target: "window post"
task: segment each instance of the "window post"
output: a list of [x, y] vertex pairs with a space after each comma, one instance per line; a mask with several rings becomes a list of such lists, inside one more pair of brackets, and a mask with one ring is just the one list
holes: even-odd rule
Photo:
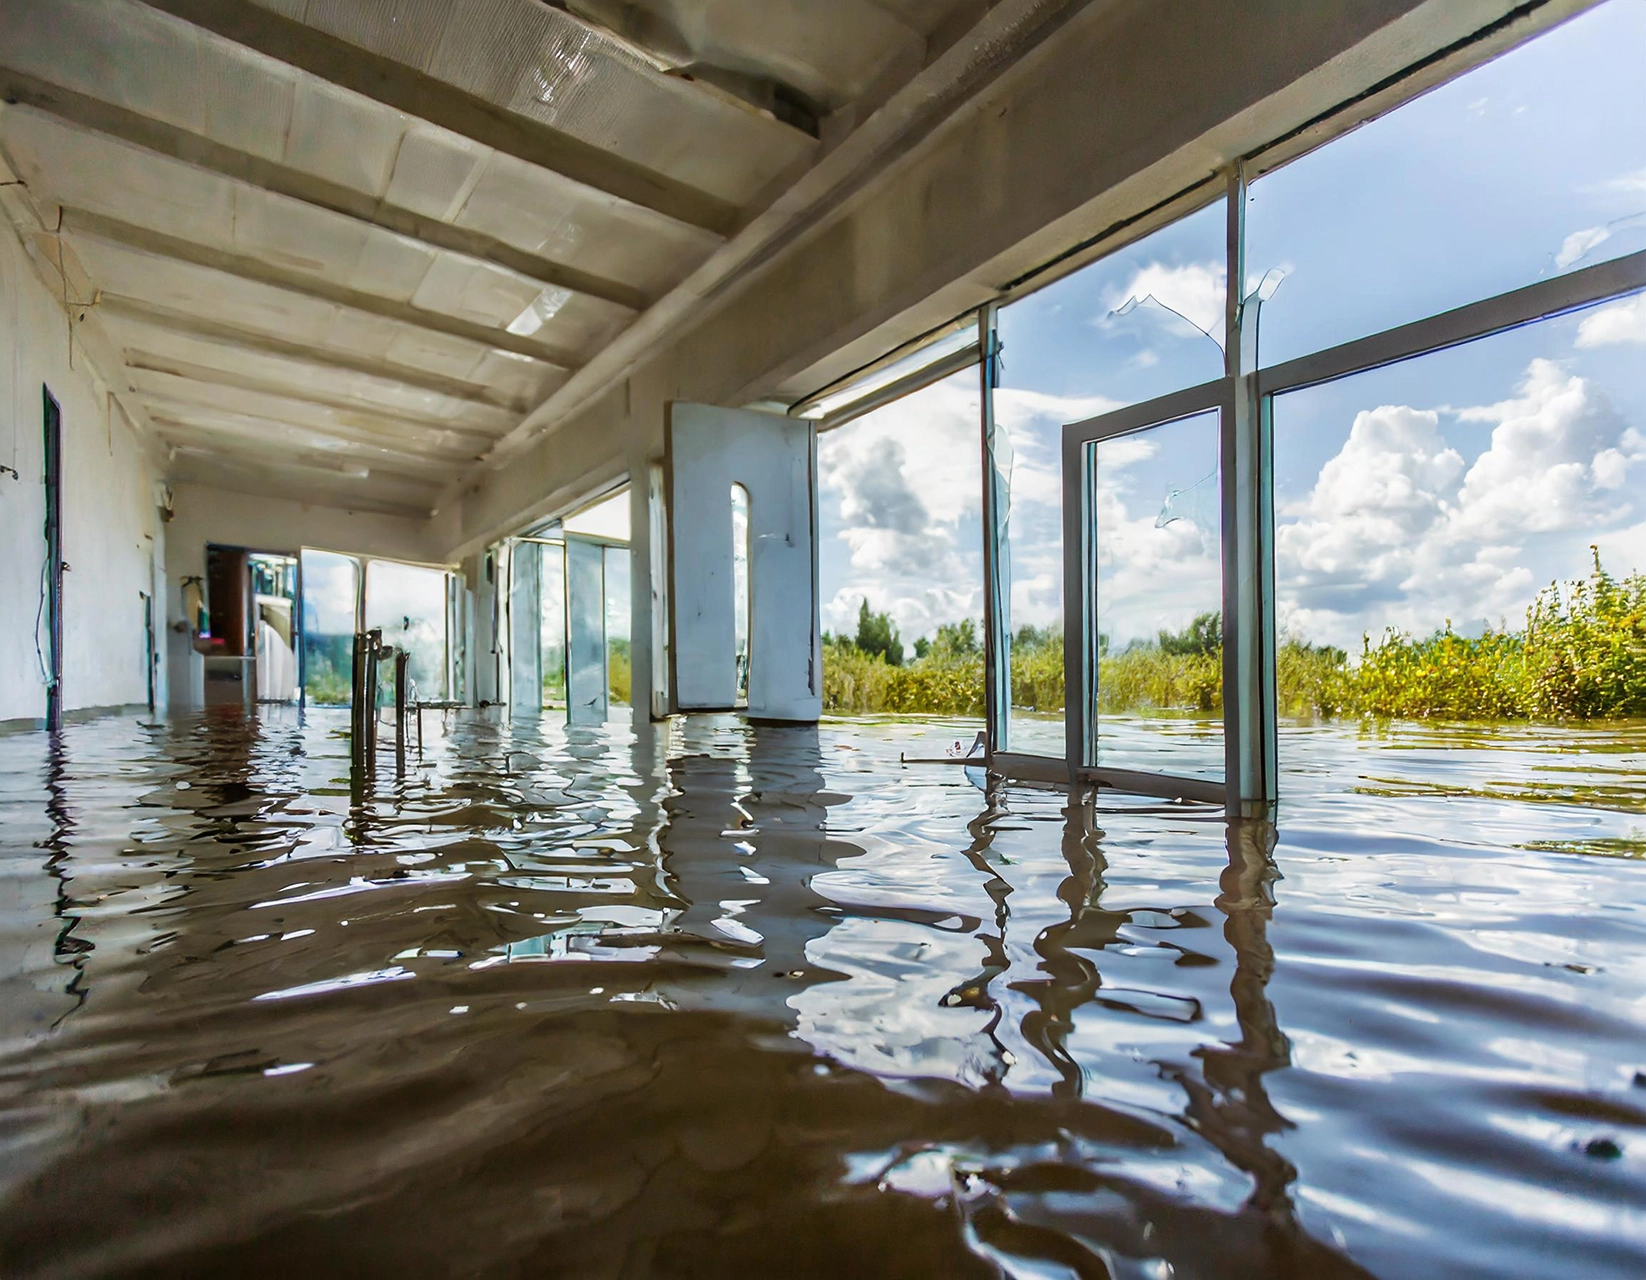
[[1243, 164], [1237, 163], [1228, 171], [1225, 369], [1229, 389], [1222, 415], [1223, 627], [1223, 697], [1225, 732], [1227, 807], [1231, 816], [1261, 816], [1276, 799], [1277, 715], [1275, 680], [1275, 632], [1272, 539], [1272, 453], [1269, 415], [1258, 397], [1255, 367], [1256, 313], [1246, 310], [1244, 220], [1247, 187]]
[[988, 753], [1009, 750], [1008, 732], [1011, 702], [1009, 581], [1007, 576], [1008, 550], [1002, 535], [1009, 506], [1009, 476], [1000, 473], [993, 394], [999, 380], [999, 344], [996, 324], [997, 304], [988, 303], [978, 311], [982, 477], [984, 588], [985, 722]]

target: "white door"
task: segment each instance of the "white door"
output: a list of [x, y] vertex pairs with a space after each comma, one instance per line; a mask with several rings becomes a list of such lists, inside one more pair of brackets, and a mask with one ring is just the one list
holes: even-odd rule
[[748, 672], [747, 712], [754, 719], [813, 722], [821, 713], [821, 656], [817, 584], [815, 427], [811, 422], [766, 412], [676, 402], [670, 408], [668, 446], [672, 643], [676, 705], [682, 709], [731, 709], [738, 703], [737, 580], [731, 489], [739, 484], [747, 494]]
[[566, 669], [568, 722], [572, 724], [604, 724], [608, 714], [609, 684], [605, 558], [608, 548], [601, 542], [568, 533], [565, 537], [565, 570], [567, 609]]

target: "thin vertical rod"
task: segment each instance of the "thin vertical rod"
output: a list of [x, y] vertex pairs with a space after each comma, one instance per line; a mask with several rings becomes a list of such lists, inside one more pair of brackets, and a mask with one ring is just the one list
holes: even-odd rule
[[978, 311], [978, 328], [981, 356], [979, 364], [984, 590], [985, 754], [1008, 750], [1010, 690], [1010, 646], [1008, 608], [1001, 591], [1001, 547], [999, 542], [1001, 494], [996, 462], [996, 429], [993, 394], [999, 378], [999, 348], [996, 304], [989, 303]]
[[395, 710], [395, 742], [397, 773], [404, 775], [406, 761], [406, 750], [409, 670], [409, 654], [403, 649], [396, 649], [394, 657]]
[[1062, 481], [1064, 641], [1064, 681], [1065, 753], [1069, 777], [1071, 806], [1079, 802], [1080, 773], [1086, 752], [1088, 711], [1092, 689], [1087, 677], [1085, 657], [1090, 648], [1087, 632], [1088, 596], [1091, 580], [1086, 549], [1088, 470], [1086, 459], [1092, 446], [1067, 430], [1062, 435]]
[[351, 737], [351, 762], [356, 769], [364, 768], [365, 760], [365, 687], [367, 656], [367, 637], [358, 631], [354, 634], [351, 670]]
[[378, 722], [376, 701], [379, 685], [379, 660], [383, 650], [381, 629], [373, 629], [367, 633], [366, 684], [364, 703], [366, 722], [365, 744], [367, 768], [374, 768], [376, 761]]

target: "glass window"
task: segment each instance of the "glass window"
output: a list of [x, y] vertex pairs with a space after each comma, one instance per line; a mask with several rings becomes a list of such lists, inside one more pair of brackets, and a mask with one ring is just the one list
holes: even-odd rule
[[1222, 704], [1220, 414], [1213, 410], [1102, 440], [1088, 447], [1088, 505], [1095, 522], [1094, 606], [1088, 628], [1097, 675], [1095, 764], [1218, 780], [1224, 776]]
[[904, 713], [979, 716], [983, 714], [982, 626], [983, 616], [981, 420], [978, 370], [974, 368], [953, 375], [821, 435], [818, 442], [820, 600], [824, 632], [824, 709], [839, 713]]
[[328, 552], [304, 549], [301, 553], [302, 624], [300, 637], [305, 697], [308, 704], [324, 706], [348, 706], [351, 700], [353, 652], [360, 567], [353, 558]]
[[626, 706], [631, 704], [631, 658], [630, 635], [632, 610], [631, 589], [631, 553], [628, 548], [607, 546], [605, 550], [605, 566], [604, 583], [606, 616], [607, 674], [610, 703]]
[[1406, 362], [1276, 397], [1273, 409], [1280, 706], [1283, 717], [1380, 716], [1466, 720], [1646, 714], [1646, 689], [1633, 688], [1614, 658], [1642, 642], [1639, 618], [1646, 603], [1646, 388], [1646, 295], [1638, 295]]
[[883, 389], [969, 347], [975, 347], [978, 337], [976, 324], [974, 320], [865, 376], [817, 400], [804, 415], [813, 418], [826, 418]]
[[1227, 242], [1225, 203], [1222, 199], [999, 311], [1002, 370], [994, 404], [997, 430], [1005, 434], [1011, 457], [1001, 563], [1007, 582], [1012, 699], [1007, 745], [1013, 751], [1056, 756], [1064, 755], [1061, 436], [1062, 426], [1222, 376]]
[[607, 623], [609, 611], [606, 592], [606, 547], [601, 542], [574, 536], [567, 539], [565, 549], [568, 602], [567, 679], [569, 724], [602, 725], [608, 716], [610, 683]]
[[1275, 363], [1504, 292], [1539, 279], [1646, 247], [1646, 1], [1611, 0], [1252, 183], [1247, 218], [1248, 292], [1267, 275], [1259, 324], [1259, 361]]
[[565, 559], [564, 544], [556, 542], [542, 544], [539, 551], [541, 628], [540, 643], [542, 681], [542, 707], [564, 707], [566, 703], [566, 632]]
[[628, 542], [631, 538], [630, 499], [628, 489], [624, 488], [616, 493], [564, 519], [563, 528], [569, 532]]
[[[418, 699], [438, 699], [446, 697], [446, 586], [448, 574], [442, 570], [382, 560], [368, 561], [366, 584], [366, 629], [382, 629], [383, 643], [410, 653], [409, 673]], [[392, 688], [389, 673], [385, 673], [384, 689]]]

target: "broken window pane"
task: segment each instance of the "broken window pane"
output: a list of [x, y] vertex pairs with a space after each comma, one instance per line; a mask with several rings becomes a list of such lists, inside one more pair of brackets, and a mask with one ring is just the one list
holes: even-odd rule
[[1252, 183], [1247, 218], [1247, 290], [1274, 290], [1260, 314], [1258, 359], [1269, 365], [1646, 247], [1646, 2], [1611, 0]]
[[[446, 571], [385, 560], [368, 561], [366, 584], [366, 630], [381, 628], [383, 643], [410, 654], [409, 675], [415, 690], [409, 696], [422, 700], [436, 700], [446, 697], [447, 654], [446, 649]], [[384, 697], [392, 696], [392, 675], [385, 670], [383, 683]]]
[[1062, 426], [1222, 376], [1226, 262], [1226, 201], [1220, 200], [999, 311], [1002, 369], [993, 404], [997, 431], [1007, 438], [997, 445], [997, 464], [1010, 450], [1009, 502], [1001, 548], [1002, 575], [1009, 583], [1007, 624], [1013, 689], [1006, 745], [1012, 751], [1060, 757], [1064, 754], [1061, 437]]

